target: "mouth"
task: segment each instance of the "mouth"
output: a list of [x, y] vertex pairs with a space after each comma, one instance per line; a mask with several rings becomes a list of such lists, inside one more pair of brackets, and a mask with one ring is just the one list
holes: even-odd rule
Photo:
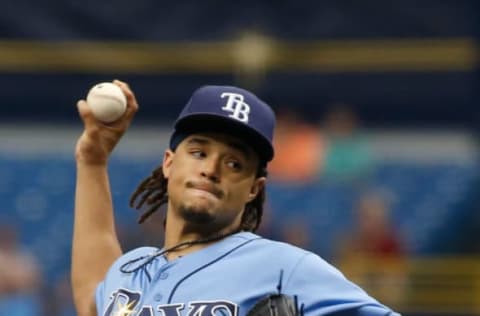
[[218, 197], [212, 193], [211, 192], [200, 189], [192, 188], [192, 191], [196, 196], [205, 198], [210, 199], [218, 199]]
[[219, 199], [223, 196], [223, 192], [212, 185], [205, 183], [188, 182], [187, 184], [187, 188], [192, 189], [192, 190], [200, 195], [212, 197]]

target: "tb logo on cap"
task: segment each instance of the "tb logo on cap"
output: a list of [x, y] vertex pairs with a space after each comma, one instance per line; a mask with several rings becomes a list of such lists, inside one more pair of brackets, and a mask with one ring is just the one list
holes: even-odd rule
[[226, 92], [221, 94], [221, 98], [228, 97], [227, 102], [223, 108], [221, 109], [232, 113], [228, 116], [238, 120], [247, 124], [249, 119], [248, 116], [250, 112], [250, 106], [244, 102], [244, 96], [240, 94]]

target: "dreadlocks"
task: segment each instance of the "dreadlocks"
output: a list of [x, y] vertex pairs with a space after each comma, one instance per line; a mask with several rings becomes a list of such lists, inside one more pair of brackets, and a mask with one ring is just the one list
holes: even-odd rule
[[[138, 221], [139, 223], [143, 223], [148, 218], [164, 204], [168, 201], [167, 187], [168, 181], [163, 174], [162, 165], [153, 170], [150, 176], [144, 179], [133, 193], [130, 199], [130, 206], [138, 210], [139, 210], [145, 207], [146, 211], [141, 215]], [[240, 230], [255, 232], [260, 225], [263, 213], [263, 206], [265, 199], [265, 188], [262, 188], [254, 199], [246, 204], [244, 212], [242, 216]], [[260, 167], [257, 173], [257, 177], [265, 176], [267, 175], [266, 168]]]

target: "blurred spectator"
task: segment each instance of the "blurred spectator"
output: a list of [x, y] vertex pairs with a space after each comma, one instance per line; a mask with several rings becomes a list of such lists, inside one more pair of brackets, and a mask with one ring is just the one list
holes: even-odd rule
[[26, 250], [22, 249], [18, 240], [17, 232], [14, 227], [4, 223], [0, 225], [0, 315], [19, 316], [33, 316], [41, 314], [41, 305], [38, 291], [41, 283], [41, 273], [36, 261], [32, 255]]
[[318, 169], [321, 164], [321, 154], [322, 142], [317, 129], [300, 118], [291, 108], [283, 107], [277, 111], [277, 125], [274, 137], [275, 155], [274, 159], [269, 165], [269, 171], [273, 179], [278, 181], [299, 182], [307, 182], [315, 179], [318, 173]]
[[350, 232], [345, 235], [339, 244], [339, 251], [337, 259], [340, 263], [342, 271], [354, 281], [363, 286], [375, 296], [394, 306], [398, 306], [404, 298], [406, 286], [406, 270], [404, 260], [405, 253], [402, 238], [390, 221], [388, 204], [384, 196], [376, 192], [370, 192], [359, 197], [355, 207], [354, 224]]
[[359, 253], [369, 255], [399, 256], [403, 254], [403, 248], [401, 239], [397, 234], [395, 227], [390, 223], [389, 212], [386, 200], [380, 193], [370, 192], [360, 197], [355, 208], [355, 226], [352, 231], [351, 235], [347, 237], [343, 243], [343, 251], [350, 253]]
[[372, 164], [372, 155], [365, 136], [361, 134], [360, 127], [360, 123], [358, 118], [349, 105], [340, 103], [332, 105], [321, 124], [322, 130], [326, 138], [326, 149], [322, 173], [322, 177], [330, 181], [346, 181], [362, 179], [368, 172]]

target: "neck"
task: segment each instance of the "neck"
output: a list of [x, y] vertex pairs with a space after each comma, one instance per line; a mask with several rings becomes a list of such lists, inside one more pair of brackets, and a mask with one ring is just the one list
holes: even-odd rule
[[164, 249], [168, 249], [183, 243], [187, 243], [186, 245], [172, 251], [168, 251], [166, 255], [169, 261], [176, 258], [204, 248], [234, 233], [238, 232], [239, 223], [234, 223], [222, 229], [208, 229], [191, 224], [180, 218], [173, 212], [167, 212], [168, 216], [167, 217], [165, 229], [165, 234]]

